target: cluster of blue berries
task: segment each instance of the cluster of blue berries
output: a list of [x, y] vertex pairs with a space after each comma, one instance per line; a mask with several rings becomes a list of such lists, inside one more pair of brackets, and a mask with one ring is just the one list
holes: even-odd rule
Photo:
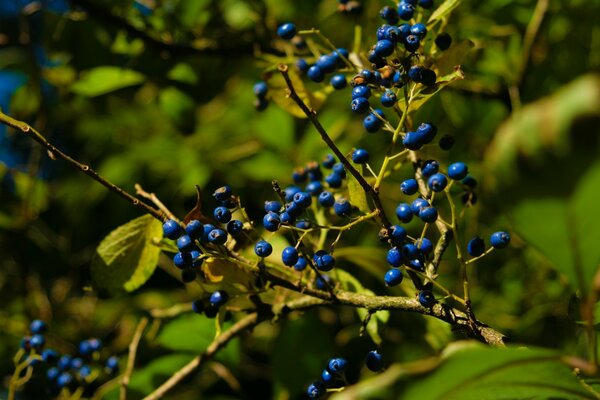
[[30, 336], [25, 336], [21, 341], [21, 348], [26, 354], [25, 362], [27, 366], [34, 367], [34, 372], [44, 368], [49, 393], [55, 397], [62, 389], [74, 390], [78, 387], [86, 387], [93, 383], [116, 374], [119, 370], [118, 358], [114, 355], [101, 362], [102, 340], [95, 338], [85, 339], [79, 343], [77, 356], [66, 354], [59, 354], [55, 349], [45, 348], [46, 341], [45, 336], [49, 326], [42, 320], [33, 320], [29, 327]]
[[229, 296], [227, 292], [223, 290], [217, 290], [209, 295], [207, 298], [196, 300], [192, 302], [192, 309], [195, 313], [200, 314], [204, 313], [208, 318], [214, 318], [217, 314], [222, 306], [229, 300]]
[[213, 217], [219, 226], [208, 223], [203, 223], [196, 219], [189, 221], [185, 227], [175, 220], [167, 220], [163, 225], [163, 233], [165, 237], [176, 241], [179, 252], [174, 255], [173, 262], [176, 267], [182, 270], [182, 281], [187, 283], [195, 280], [205, 257], [203, 247], [224, 246], [230, 235], [234, 237], [240, 234], [244, 228], [243, 222], [232, 218], [232, 211], [238, 207], [238, 203], [229, 186], [224, 186], [214, 191], [213, 196], [219, 204], [213, 211]]
[[307, 392], [309, 399], [318, 399], [325, 395], [327, 388], [332, 388], [344, 386], [346, 382], [345, 377], [345, 372], [349, 362], [343, 358], [333, 358], [328, 361], [326, 368], [322, 372], [321, 379], [313, 382], [308, 386]]

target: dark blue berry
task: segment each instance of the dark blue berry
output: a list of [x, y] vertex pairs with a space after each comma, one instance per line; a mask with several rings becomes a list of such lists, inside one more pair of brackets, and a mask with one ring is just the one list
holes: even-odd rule
[[368, 151], [364, 149], [355, 149], [352, 154], [352, 161], [357, 164], [364, 164], [368, 162], [370, 157]]
[[[301, 167], [295, 168], [292, 174], [292, 178], [295, 183], [300, 184], [298, 183], [303, 183], [307, 180], [308, 176], [306, 169]], [[266, 210], [264, 211], [268, 211], [270, 210]]]
[[223, 230], [218, 228], [214, 228], [209, 234], [208, 237], [208, 241], [213, 244], [220, 245], [222, 245], [226, 243], [228, 237], [227, 233]]
[[400, 184], [400, 188], [402, 192], [406, 195], [412, 195], [418, 192], [418, 182], [414, 179], [411, 178], [404, 181]]
[[184, 235], [177, 239], [177, 245], [178, 249], [182, 252], [188, 252], [194, 249], [195, 248], [195, 244], [193, 239], [188, 235]]
[[413, 214], [411, 210], [411, 206], [405, 203], [401, 203], [397, 206], [396, 211], [396, 215], [401, 222], [406, 223], [410, 222], [412, 220]]
[[218, 308], [225, 304], [229, 298], [228, 293], [223, 290], [217, 290], [210, 295], [209, 300], [210, 304]]
[[313, 65], [309, 69], [308, 68], [307, 75], [312, 81], [316, 82], [320, 82], [324, 81], [325, 73], [322, 68], [317, 65]]
[[397, 98], [395, 93], [391, 90], [386, 90], [383, 95], [382, 95], [380, 100], [382, 105], [385, 107], [392, 107], [396, 104]]
[[226, 228], [227, 231], [230, 235], [235, 236], [242, 232], [244, 226], [242, 221], [238, 220], [232, 220], [227, 223]]
[[71, 374], [67, 372], [64, 372], [60, 374], [56, 380], [56, 383], [58, 387], [65, 387], [69, 386], [72, 382], [73, 378]]
[[263, 81], [259, 81], [254, 85], [253, 89], [255, 96], [259, 98], [264, 98], [268, 92], [268, 88], [267, 84]]
[[339, 90], [344, 89], [347, 85], [347, 81], [345, 75], [341, 74], [336, 74], [330, 79], [330, 83], [334, 89]]
[[386, 260], [390, 266], [394, 267], [400, 267], [403, 263], [403, 256], [401, 252], [398, 248], [395, 247], [388, 250]]
[[384, 279], [385, 285], [390, 287], [399, 285], [402, 281], [403, 277], [402, 273], [400, 269], [393, 268], [389, 270], [385, 273]]
[[398, 14], [396, 9], [392, 7], [388, 6], [384, 6], [380, 11], [380, 16], [387, 22], [392, 25], [396, 24], [398, 21]]
[[329, 186], [329, 187], [334, 188], [339, 188], [342, 186], [343, 178], [341, 175], [334, 172], [334, 173], [330, 174], [326, 176], [325, 180]]
[[370, 88], [366, 85], [358, 85], [353, 88], [352, 93], [352, 99], [356, 99], [361, 97], [366, 98], [370, 97], [371, 93]]
[[424, 23], [417, 23], [413, 25], [412, 26], [410, 30], [413, 35], [415, 35], [421, 39], [422, 39], [426, 36], [427, 32], [427, 29]]
[[444, 174], [440, 173], [436, 173], [432, 175], [431, 175], [428, 181], [428, 186], [431, 190], [435, 192], [439, 192], [443, 191], [446, 187], [448, 182], [446, 177]]
[[60, 374], [60, 370], [56, 367], [50, 367], [46, 372], [46, 376], [48, 380], [53, 381], [56, 379], [57, 379]]
[[227, 201], [230, 197], [232, 195], [232, 191], [230, 187], [226, 185], [217, 189], [213, 194], [213, 196], [217, 201], [222, 202]]
[[277, 35], [282, 38], [288, 40], [292, 39], [296, 34], [297, 32], [296, 26], [292, 23], [285, 23], [280, 25], [277, 29]]
[[330, 276], [325, 274], [321, 274], [321, 276], [317, 276], [316, 280], [315, 281], [315, 286], [320, 290], [325, 290], [331, 286], [332, 280]]
[[466, 164], [462, 162], [457, 162], [449, 165], [448, 170], [448, 175], [451, 179], [456, 180], [461, 180], [465, 178], [467, 176], [468, 172], [468, 168]]
[[57, 363], [57, 367], [62, 371], [68, 370], [70, 368], [71, 362], [72, 357], [69, 355], [64, 355], [60, 357]]
[[349, 51], [345, 48], [337, 48], [335, 52], [330, 53], [336, 58], [338, 62], [338, 66], [342, 67], [345, 63], [344, 64], [343, 58], [348, 59], [350, 54], [349, 55]]
[[411, 210], [413, 214], [418, 216], [421, 209], [430, 205], [428, 201], [424, 199], [419, 197], [412, 202], [410, 206]]
[[469, 255], [473, 257], [477, 257], [481, 255], [485, 252], [485, 243], [483, 239], [478, 236], [475, 236], [468, 242], [467, 247], [467, 251]]
[[[411, 34], [412, 35], [408, 35], [405, 39], [404, 46], [407, 51], [412, 53], [416, 51], [419, 48], [420, 44], [420, 40], [419, 36]], [[422, 70], [421, 73], [421, 82], [423, 79], [423, 74], [424, 70]]]
[[402, 142], [405, 148], [412, 150], [419, 150], [425, 143], [424, 136], [421, 132], [417, 132], [409, 131], [404, 137]]
[[325, 395], [326, 391], [325, 385], [320, 381], [315, 381], [308, 386], [307, 393], [309, 399], [318, 399]]
[[38, 350], [42, 349], [45, 344], [45, 339], [44, 335], [40, 334], [35, 334], [33, 335], [32, 335], [29, 342], [31, 347], [36, 350]]
[[305, 59], [301, 58], [296, 61], [296, 66], [301, 72], [306, 73], [310, 67], [310, 66]]
[[425, 9], [431, 9], [433, 6], [433, 0], [419, 0], [418, 3], [419, 6]]
[[427, 160], [423, 165], [421, 169], [422, 175], [427, 178], [433, 175], [439, 171], [439, 162], [435, 160]]
[[386, 32], [388, 28], [389, 30], [390, 25], [386, 24], [379, 26], [376, 31], [376, 36], [377, 40], [381, 40], [386, 38]]
[[175, 254], [173, 258], [173, 262], [176, 267], [180, 269], [183, 269], [190, 266], [192, 262], [192, 258], [190, 253], [188, 252], [180, 252]]
[[410, 4], [407, 2], [403, 2], [398, 5], [398, 16], [403, 20], [409, 20], [413, 17], [415, 10], [414, 5]]
[[183, 232], [183, 231], [180, 225], [176, 221], [172, 220], [167, 220], [163, 225], [163, 232], [164, 236], [170, 239], [174, 240], [180, 237]]
[[399, 225], [394, 225], [390, 227], [390, 239], [393, 244], [398, 245], [405, 241], [407, 236], [407, 234], [406, 229]]
[[431, 308], [436, 302], [436, 301], [435, 297], [431, 291], [427, 290], [423, 290], [419, 292], [418, 296], [418, 300], [421, 305], [426, 308]]
[[308, 263], [307, 259], [303, 256], [299, 256], [297, 261], [294, 265], [293, 268], [297, 271], [303, 271], [306, 267], [308, 264]]
[[334, 55], [328, 54], [318, 57], [320, 58], [316, 61], [315, 65], [322, 69], [324, 73], [331, 73], [335, 70], [337, 63], [337, 59]]
[[324, 369], [321, 374], [321, 378], [324, 384], [328, 386], [332, 384], [335, 378], [336, 377], [332, 374], [326, 369]]
[[408, 74], [409, 79], [413, 80], [415, 82], [421, 82], [422, 78], [422, 74], [423, 68], [419, 66], [414, 66], [409, 69]]
[[220, 206], [216, 208], [215, 208], [213, 212], [213, 215], [216, 220], [221, 223], [226, 223], [230, 221], [232, 216], [231, 213], [227, 207]]
[[263, 240], [262, 240], [258, 242], [257, 242], [254, 250], [256, 255], [260, 257], [267, 257], [271, 254], [273, 249], [272, 248], [271, 244]]
[[418, 239], [415, 244], [424, 256], [426, 256], [431, 253], [433, 249], [433, 245], [432, 241], [427, 238], [421, 238], [423, 239]]
[[89, 341], [85, 340], [80, 342], [78, 347], [79, 353], [79, 354], [84, 356], [88, 355], [93, 352], [92, 351]]
[[335, 258], [326, 251], [324, 250], [318, 250], [314, 255], [313, 260], [316, 267], [318, 269], [321, 271], [329, 271], [334, 267], [335, 263]]
[[253, 105], [256, 110], [259, 111], [263, 111], [268, 107], [269, 103], [267, 99], [266, 98], [262, 98], [258, 97], [256, 98], [255, 99]]
[[107, 360], [105, 364], [105, 368], [107, 369], [109, 374], [115, 374], [119, 369], [118, 359], [116, 356], [112, 356], [107, 359]]
[[333, 172], [338, 174], [343, 178], [347, 177], [346, 176], [346, 171], [343, 163], [339, 162], [333, 165]]
[[284, 265], [289, 266], [294, 266], [298, 260], [299, 256], [297, 249], [293, 246], [287, 246], [282, 252], [282, 261]]
[[436, 221], [438, 217], [438, 213], [436, 208], [434, 207], [425, 207], [420, 210], [419, 214], [419, 218], [423, 221], [427, 223], [432, 223]]
[[421, 83], [426, 86], [431, 86], [435, 85], [437, 77], [436, 73], [433, 70], [429, 69], [423, 69], [421, 73]]
[[311, 225], [310, 221], [306, 220], [299, 220], [296, 224], [295, 226], [300, 229], [310, 229]]
[[335, 199], [332, 193], [327, 191], [323, 191], [319, 196], [318, 200], [320, 204], [324, 207], [331, 207], [335, 204]]
[[[323, 190], [323, 186], [321, 182], [319, 181], [314, 181], [307, 184], [305, 188], [306, 192], [312, 196], [318, 196]], [[306, 208], [308, 207], [303, 207]]]
[[393, 54], [395, 47], [394, 43], [392, 41], [385, 39], [381, 40], [380, 40], [375, 44], [374, 49], [375, 54], [379, 56], [380, 57], [386, 57], [392, 54]]
[[466, 176], [461, 182], [465, 185], [472, 189], [474, 189], [477, 185], [477, 180], [474, 178], [470, 176]]
[[272, 232], [274, 232], [278, 230], [280, 226], [280, 222], [279, 215], [275, 213], [271, 212], [268, 212], [263, 218], [263, 225], [266, 230]]
[[376, 350], [372, 350], [367, 354], [366, 361], [366, 365], [368, 369], [374, 372], [376, 372], [380, 371], [383, 367], [383, 358], [381, 354]]
[[381, 120], [373, 113], [368, 113], [370, 114], [366, 116], [363, 121], [363, 125], [366, 130], [370, 133], [374, 133], [378, 131], [381, 127], [383, 124]]
[[31, 334], [44, 334], [47, 330], [48, 326], [47, 325], [44, 321], [37, 319], [31, 322], [29, 326], [29, 330]]
[[298, 206], [303, 209], [307, 208], [311, 205], [312, 201], [311, 196], [309, 193], [303, 192], [299, 192], [295, 194], [293, 198], [293, 202]]
[[191, 268], [187, 268], [187, 269], [182, 270], [181, 277], [182, 282], [187, 283], [189, 283], [195, 280], [197, 276], [197, 274], [196, 270]]
[[355, 113], [361, 114], [366, 112], [368, 111], [370, 106], [369, 103], [368, 99], [365, 97], [360, 97], [353, 99], [351, 103], [351, 110]]
[[302, 213], [303, 209], [302, 207], [298, 206], [298, 204], [297, 204], [292, 201], [292, 202], [286, 204], [285, 208], [285, 212], [288, 213], [291, 218], [294, 219], [300, 215]]
[[[508, 245], [510, 241], [510, 237], [509, 233], [503, 231], [499, 231], [494, 233], [490, 236], [490, 245], [496, 249], [500, 249], [504, 248]], [[33, 341], [33, 336], [32, 339]]]
[[42, 353], [42, 360], [47, 363], [52, 363], [58, 360], [58, 354], [55, 350], [51, 349], [45, 349]]
[[70, 367], [72, 369], [77, 369], [82, 368], [80, 367], [84, 365], [84, 361], [82, 358], [76, 357], [71, 360]]
[[265, 201], [265, 205], [264, 208], [265, 212], [280, 212], [282, 207], [281, 203], [278, 201]]
[[295, 194], [301, 191], [301, 189], [297, 186], [289, 186], [284, 189], [285, 196], [285, 200], [286, 202], [290, 202], [292, 201]]
[[441, 150], [447, 151], [451, 149], [453, 146], [455, 141], [453, 136], [448, 135], [444, 135], [439, 141], [438, 144]]
[[419, 255], [419, 250], [417, 246], [409, 243], [410, 244], [405, 244], [402, 248], [402, 254], [407, 260], [411, 260], [416, 259]]
[[295, 217], [291, 215], [290, 214], [289, 212], [285, 211], [279, 214], [280, 223], [285, 225], [289, 225], [294, 223]]
[[333, 374], [340, 374], [345, 371], [348, 365], [348, 361], [346, 359], [342, 358], [333, 358], [328, 361], [327, 369]]
[[194, 313], [201, 314], [204, 310], [204, 302], [201, 300], [194, 300], [192, 303], [192, 309]]
[[451, 36], [447, 33], [443, 32], [445, 33], [440, 33], [435, 39], [435, 43], [437, 47], [441, 50], [446, 50], [451, 46], [452, 40]]
[[437, 133], [437, 127], [431, 123], [427, 122], [423, 122], [425, 123], [421, 123], [417, 129], [417, 132], [423, 134], [424, 142], [426, 143], [430, 143], [434, 138]]
[[91, 375], [92, 370], [90, 366], [87, 365], [83, 365], [83, 366], [79, 368], [78, 373], [80, 377], [80, 378], [84, 379]]
[[334, 211], [336, 215], [341, 216], [348, 216], [351, 214], [352, 210], [352, 206], [350, 202], [346, 199], [345, 198], [341, 198], [334, 203]]

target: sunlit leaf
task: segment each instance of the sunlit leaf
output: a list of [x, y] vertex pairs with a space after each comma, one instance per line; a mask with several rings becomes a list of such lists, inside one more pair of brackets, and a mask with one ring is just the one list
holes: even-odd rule
[[123, 88], [140, 84], [145, 80], [145, 76], [138, 72], [113, 66], [100, 66], [87, 71], [83, 72], [79, 80], [74, 83], [71, 87], [72, 91], [83, 96], [92, 97], [103, 95]]
[[428, 21], [428, 26], [438, 21], [447, 17], [461, 2], [461, 0], [446, 0], [433, 12]]

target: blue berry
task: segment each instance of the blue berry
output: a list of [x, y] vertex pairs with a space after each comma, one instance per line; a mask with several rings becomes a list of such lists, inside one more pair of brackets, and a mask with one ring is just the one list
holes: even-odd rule
[[338, 62], [338, 66], [343, 67], [345, 63], [344, 64], [343, 58], [348, 59], [350, 54], [349, 55], [349, 51], [345, 48], [337, 48], [335, 52], [330, 53], [336, 58]]
[[280, 212], [280, 211], [282, 207], [281, 203], [278, 201], [265, 201], [265, 203], [264, 208], [265, 212]]
[[347, 85], [347, 81], [345, 75], [341, 74], [336, 74], [330, 79], [330, 83], [334, 89], [339, 90], [344, 89]]
[[418, 5], [423, 8], [426, 9], [430, 9], [432, 8], [434, 4], [433, 5], [433, 0], [419, 0]]
[[310, 229], [311, 225], [310, 221], [306, 220], [299, 220], [296, 224], [295, 226], [300, 229], [304, 229], [305, 230]]
[[190, 253], [191, 259], [192, 257], [192, 262], [191, 266], [194, 268], [200, 267], [202, 264], [204, 260], [204, 258], [201, 258], [202, 254], [197, 250], [192, 250]]
[[412, 150], [419, 150], [425, 143], [424, 137], [423, 133], [410, 131], [404, 137], [402, 142], [405, 148]]
[[336, 215], [341, 216], [348, 216], [351, 214], [352, 210], [352, 206], [350, 202], [346, 199], [345, 198], [341, 198], [334, 203], [334, 211]]
[[36, 350], [38, 350], [42, 349], [45, 344], [45, 339], [44, 335], [40, 334], [35, 334], [33, 335], [32, 335], [29, 342], [31, 347]]
[[423, 69], [421, 73], [421, 83], [426, 86], [431, 86], [435, 85], [437, 77], [436, 73], [433, 70], [429, 69]]
[[399, 225], [394, 225], [390, 227], [390, 239], [392, 243], [396, 245], [400, 244], [406, 240], [407, 234], [406, 229]]
[[427, 223], [432, 223], [436, 221], [438, 217], [438, 213], [436, 208], [434, 207], [425, 207], [420, 210], [419, 214], [419, 218], [423, 221]]
[[232, 189], [228, 186], [226, 185], [219, 188], [213, 193], [213, 197], [219, 202], [223, 202], [228, 200], [232, 194]]
[[466, 176], [461, 182], [465, 185], [472, 189], [474, 189], [477, 185], [477, 180], [474, 178], [470, 176]]
[[440, 33], [435, 39], [435, 43], [437, 47], [441, 50], [446, 50], [451, 46], [452, 40], [451, 36], [447, 33], [443, 32], [445, 33]]
[[398, 21], [398, 14], [396, 9], [392, 7], [388, 6], [384, 6], [380, 11], [380, 16], [387, 22], [392, 25], [396, 24]]
[[176, 221], [172, 220], [167, 220], [163, 225], [163, 232], [164, 236], [170, 239], [174, 240], [178, 238], [181, 236], [183, 229], [182, 231], [181, 227]]
[[346, 359], [342, 358], [333, 358], [328, 361], [327, 369], [333, 374], [340, 374], [345, 371], [348, 365], [348, 361]]
[[374, 372], [376, 372], [380, 371], [383, 367], [383, 358], [381, 354], [376, 350], [372, 350], [367, 354], [366, 361], [366, 365], [368, 369]]
[[297, 32], [296, 26], [292, 23], [285, 23], [280, 25], [277, 29], [277, 35], [282, 38], [288, 40], [292, 39], [296, 34]]
[[216, 220], [221, 223], [225, 223], [229, 222], [230, 219], [231, 221], [231, 213], [227, 207], [220, 206], [216, 208], [215, 208], [213, 212], [213, 215]]
[[314, 255], [313, 260], [315, 265], [318, 270], [323, 271], [329, 271], [334, 267], [335, 263], [335, 258], [326, 251], [324, 250], [318, 250]]
[[193, 239], [201, 239], [204, 233], [204, 225], [198, 220], [191, 220], [187, 225], [185, 229], [186, 232], [189, 237]]
[[398, 5], [398, 13], [399, 17], [403, 20], [409, 20], [413, 17], [415, 10], [414, 5], [410, 4], [407, 2], [403, 2]]
[[45, 349], [42, 353], [42, 360], [47, 363], [51, 363], [57, 361], [58, 359], [58, 354], [55, 350], [51, 349]]
[[78, 348], [80, 356], [81, 355], [88, 355], [93, 352], [92, 351], [89, 341], [85, 340], [80, 342]]
[[428, 186], [431, 190], [435, 192], [439, 192], [443, 191], [446, 187], [448, 182], [447, 179], [445, 175], [441, 173], [436, 173], [432, 175], [431, 176], [428, 181]]
[[320, 58], [316, 61], [315, 65], [322, 69], [324, 73], [330, 73], [334, 71], [336, 67], [337, 62], [337, 58], [333, 55], [327, 54], [328, 55], [323, 55], [319, 57]]
[[44, 334], [47, 330], [48, 326], [47, 325], [44, 321], [37, 319], [31, 322], [29, 326], [29, 330], [31, 334]]
[[192, 303], [192, 309], [194, 313], [201, 314], [204, 310], [204, 304], [202, 300], [194, 300]]
[[48, 380], [53, 381], [56, 379], [57, 379], [60, 374], [60, 370], [56, 367], [50, 367], [46, 372], [46, 376]]
[[292, 201], [292, 202], [286, 204], [285, 208], [285, 212], [287, 212], [293, 220], [294, 219], [302, 213], [303, 209], [302, 207]]
[[403, 256], [401, 252], [398, 248], [394, 247], [395, 248], [392, 248], [388, 251], [386, 259], [387, 263], [393, 267], [400, 267], [403, 263]]
[[394, 53], [395, 46], [393, 42], [389, 40], [385, 39], [382, 39], [377, 42], [374, 47], [374, 52], [380, 57], [385, 57], [389, 56]]
[[384, 279], [385, 285], [389, 287], [395, 286], [399, 285], [402, 281], [403, 277], [401, 270], [393, 268], [389, 270], [385, 273]]
[[[307, 172], [305, 168], [300, 167], [293, 170], [292, 177], [293, 181], [298, 184], [301, 183], [305, 182], [307, 180], [308, 176]], [[268, 211], [270, 210], [265, 210]]]
[[262, 98], [258, 97], [256, 98], [255, 99], [253, 105], [256, 110], [259, 111], [263, 111], [268, 107], [269, 103], [267, 99], [266, 98]]
[[331, 285], [332, 281], [331, 277], [330, 276], [325, 274], [321, 274], [321, 276], [317, 276], [316, 280], [315, 281], [315, 286], [320, 290], [326, 290]]
[[386, 38], [386, 33], [390, 26], [390, 25], [385, 24], [380, 26], [379, 26], [376, 31], [376, 36], [377, 40], [381, 40]]
[[210, 295], [209, 300], [210, 304], [218, 308], [225, 304], [229, 298], [228, 293], [222, 290], [217, 290]]
[[409, 70], [407, 74], [409, 78], [415, 82], [421, 82], [422, 78], [422, 74], [423, 68], [419, 66], [412, 66]]
[[368, 162], [370, 157], [368, 151], [364, 149], [355, 149], [352, 154], [352, 161], [357, 164], [364, 164]]
[[424, 256], [426, 256], [431, 253], [433, 249], [433, 245], [432, 241], [427, 238], [421, 238], [423, 239], [418, 239], [415, 244], [419, 249]]
[[423, 134], [423, 138], [425, 143], [430, 143], [434, 138], [437, 133], [437, 127], [431, 123], [427, 122], [423, 122], [425, 123], [421, 123], [417, 129], [417, 132]]
[[282, 261], [284, 265], [289, 266], [294, 266], [298, 260], [299, 256], [297, 249], [293, 246], [287, 246], [282, 252]]
[[[303, 192], [299, 192], [294, 195], [293, 200], [293, 201], [296, 205], [302, 209], [308, 208], [311, 205], [312, 201], [311, 196], [309, 193]], [[316, 191], [315, 188], [309, 188], [313, 190], [311, 191]]]
[[310, 66], [305, 59], [301, 58], [296, 61], [296, 66], [301, 72], [306, 73], [308, 70]]
[[60, 357], [57, 363], [57, 367], [62, 371], [68, 370], [70, 368], [71, 362], [72, 357], [69, 355], [64, 355]]
[[293, 268], [297, 271], [303, 271], [306, 267], [308, 264], [308, 263], [307, 259], [303, 256], [299, 256], [297, 261], [294, 265]]
[[441, 150], [447, 151], [451, 149], [453, 146], [455, 141], [453, 136], [449, 135], [444, 135], [444, 136], [440, 138], [438, 144]]
[[60, 374], [56, 380], [56, 383], [58, 387], [66, 387], [70, 385], [73, 380], [73, 378], [71, 374], [67, 372], [64, 372]]
[[323, 191], [319, 196], [318, 200], [320, 204], [324, 207], [331, 207], [335, 204], [335, 199], [332, 193], [327, 191]]
[[420, 211], [422, 208], [430, 206], [429, 202], [428, 201], [424, 199], [419, 197], [412, 202], [410, 206], [411, 210], [413, 214], [418, 216]]
[[187, 283], [189, 283], [195, 280], [197, 276], [197, 273], [195, 269], [190, 268], [182, 270], [181, 277], [182, 282]]
[[400, 184], [400, 188], [402, 192], [406, 195], [412, 195], [418, 192], [418, 182], [414, 179], [411, 178], [404, 181]]
[[83, 366], [79, 368], [78, 373], [80, 377], [80, 378], [84, 379], [91, 375], [92, 370], [90, 366], [87, 365], [83, 365]]
[[329, 187], [334, 188], [339, 188], [342, 186], [343, 178], [340, 174], [333, 172], [333, 173], [326, 176], [325, 180], [329, 186]]
[[194, 240], [187, 235], [184, 235], [177, 239], [177, 245], [178, 249], [182, 252], [188, 252], [194, 249], [195, 245]]
[[418, 300], [421, 305], [426, 308], [431, 308], [436, 302], [436, 301], [435, 297], [431, 291], [427, 290], [423, 290], [419, 292], [418, 296]]
[[81, 368], [84, 364], [84, 362], [82, 358], [76, 357], [71, 360], [70, 368], [73, 369], [77, 369]]
[[254, 250], [256, 255], [260, 257], [267, 257], [271, 254], [273, 249], [272, 248], [271, 244], [263, 240], [262, 240], [258, 242], [257, 242]]
[[321, 378], [324, 384], [328, 386], [332, 384], [335, 378], [333, 374], [332, 374], [326, 369], [324, 369], [321, 374]]
[[[420, 44], [420, 40], [419, 36], [411, 34], [412, 35], [408, 35], [405, 39], [404, 46], [407, 51], [412, 53], [416, 51], [419, 48]], [[423, 74], [423, 70], [422, 73], [420, 74]]]
[[332, 169], [334, 170], [332, 171], [338, 174], [343, 178], [347, 177], [346, 176], [346, 171], [343, 163], [339, 162], [335, 164], [334, 165]]
[[412, 34], [422, 39], [426, 36], [427, 32], [427, 29], [424, 23], [417, 23], [413, 25], [412, 26], [410, 30]]
[[352, 93], [352, 99], [361, 98], [359, 97], [367, 98], [367, 99], [371, 96], [371, 92], [369, 87], [366, 85], [358, 85], [353, 88]]
[[500, 249], [504, 248], [508, 245], [510, 241], [510, 237], [509, 233], [503, 231], [499, 231], [494, 233], [490, 236], [490, 245], [496, 249]]
[[401, 203], [397, 206], [396, 211], [396, 215], [401, 222], [406, 223], [410, 222], [412, 220], [413, 214], [410, 205], [405, 203]]
[[173, 258], [173, 262], [176, 267], [180, 269], [183, 269], [190, 266], [192, 262], [192, 258], [190, 253], [188, 252], [180, 252], [175, 254]]
[[372, 133], [376, 132], [380, 129], [383, 124], [383, 122], [374, 114], [376, 113], [368, 113], [370, 114], [366, 116], [363, 121], [363, 125], [367, 132]]
[[419, 255], [419, 250], [417, 246], [413, 244], [407, 243], [409, 244], [405, 244], [402, 248], [402, 255], [408, 260], [412, 260], [416, 259]]
[[427, 160], [424, 164], [421, 169], [422, 175], [425, 177], [429, 177], [438, 172], [439, 170], [439, 162], [435, 160]]
[[220, 245], [222, 245], [226, 243], [228, 237], [227, 233], [223, 230], [218, 228], [214, 228], [209, 234], [208, 237], [208, 241], [213, 244]]
[[424, 267], [425, 267], [424, 261], [421, 257], [417, 257], [417, 258], [410, 260], [409, 261], [408, 265], [413, 268], [422, 271], [424, 271]]
[[313, 81], [318, 83], [323, 81], [325, 76], [325, 71], [324, 73], [323, 69], [316, 65], [314, 65], [309, 68], [307, 72], [307, 76]]
[[272, 212], [268, 212], [263, 218], [263, 225], [267, 231], [274, 232], [278, 230], [280, 226], [280, 222], [279, 215], [275, 213]]
[[468, 242], [467, 247], [467, 251], [469, 255], [473, 257], [477, 257], [481, 255], [485, 252], [485, 243], [483, 239], [478, 236], [475, 236]]
[[294, 223], [295, 217], [291, 215], [290, 214], [289, 212], [285, 211], [279, 214], [280, 223], [285, 225], [289, 225]]
[[351, 110], [355, 113], [360, 114], [364, 113], [369, 110], [370, 105], [368, 99], [365, 97], [359, 97], [354, 99], [353, 99], [351, 103]]
[[244, 226], [242, 221], [238, 220], [232, 220], [227, 223], [226, 228], [227, 231], [230, 235], [235, 236], [242, 232]]
[[107, 369], [109, 374], [115, 374], [119, 369], [118, 359], [116, 356], [112, 356], [107, 359], [107, 360], [105, 364], [105, 368]]
[[318, 399], [325, 395], [326, 391], [325, 385], [320, 381], [315, 381], [308, 386], [307, 393], [309, 399]]
[[253, 89], [255, 96], [259, 98], [264, 98], [268, 92], [268, 88], [267, 84], [263, 81], [259, 81], [254, 85]]
[[381, 103], [384, 107], [392, 107], [396, 104], [397, 98], [395, 93], [391, 90], [386, 90], [380, 99]]
[[448, 175], [451, 179], [456, 180], [461, 180], [465, 178], [467, 176], [468, 172], [468, 168], [466, 164], [462, 162], [457, 162], [449, 165], [448, 170]]
[[311, 181], [305, 188], [306, 192], [313, 196], [317, 196], [321, 193], [323, 189], [323, 184], [319, 181]]

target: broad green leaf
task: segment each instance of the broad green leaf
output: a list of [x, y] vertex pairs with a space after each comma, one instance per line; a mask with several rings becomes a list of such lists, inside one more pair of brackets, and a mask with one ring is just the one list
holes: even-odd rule
[[253, 287], [253, 283], [255, 278], [251, 271], [245, 269], [240, 265], [227, 260], [209, 258], [203, 263], [201, 268], [207, 283], [219, 284], [220, 288], [227, 290], [230, 294], [237, 293], [247, 293], [249, 289]]
[[135, 71], [112, 66], [101, 66], [81, 73], [81, 77], [70, 87], [72, 91], [83, 96], [92, 97], [103, 95], [123, 88], [140, 84], [144, 82], [145, 78], [141, 73]]
[[367, 195], [365, 191], [353, 175], [349, 171], [347, 174], [348, 194], [350, 203], [364, 213], [368, 213], [372, 211], [367, 200]]
[[430, 26], [439, 20], [446, 18], [461, 2], [461, 0], [446, 0], [433, 12], [429, 19], [427, 23]]
[[[273, 71], [270, 75], [267, 80], [269, 91], [268, 95], [270, 99], [287, 112], [298, 118], [308, 118], [299, 107], [296, 102], [287, 96], [287, 86], [285, 81], [282, 76], [278, 71]], [[315, 110], [319, 109], [325, 100], [325, 94], [321, 92], [314, 93], [307, 89], [297, 72], [293, 69], [289, 69], [289, 76], [292, 83], [297, 94], [308, 107]]]
[[160, 252], [160, 248], [153, 242], [162, 239], [162, 224], [150, 215], [143, 215], [117, 228], [102, 240], [91, 263], [91, 270], [92, 278], [96, 286], [114, 292], [125, 290], [130, 292], [138, 288], [146, 282], [155, 270]]
[[332, 397], [334, 400], [357, 398], [386, 398], [393, 394], [394, 398], [429, 400], [513, 400], [539, 398], [582, 399], [596, 399], [595, 395], [584, 387], [566, 365], [562, 364], [558, 353], [545, 349], [499, 348], [484, 347], [478, 344], [457, 344], [448, 348], [439, 359], [426, 359], [408, 364], [395, 364], [383, 373], [364, 381]]
[[171, 119], [175, 125], [184, 129], [192, 130], [195, 124], [195, 104], [192, 98], [180, 90], [174, 87], [167, 87], [160, 92], [159, 98], [159, 102], [161, 109], [166, 116]]
[[268, 107], [267, 109], [255, 117], [252, 122], [252, 127], [257, 136], [266, 144], [281, 151], [287, 151], [293, 148], [295, 143], [294, 132], [293, 119], [289, 114], [277, 107]]
[[172, 68], [167, 74], [168, 78], [179, 82], [186, 83], [193, 85], [197, 83], [198, 79], [198, 75], [190, 65], [185, 63], [179, 63]]

